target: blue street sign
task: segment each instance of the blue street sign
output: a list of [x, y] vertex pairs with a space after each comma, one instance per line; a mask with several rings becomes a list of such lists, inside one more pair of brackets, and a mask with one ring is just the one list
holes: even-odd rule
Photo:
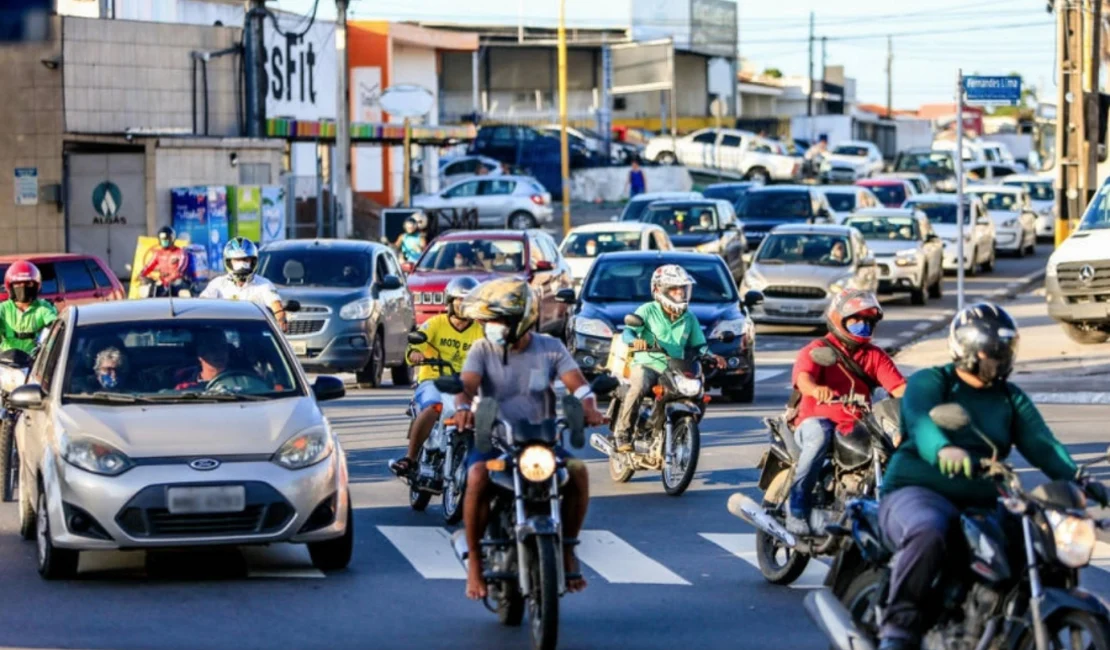
[[1021, 78], [1016, 76], [968, 76], [963, 79], [966, 104], [1019, 104], [1021, 99]]

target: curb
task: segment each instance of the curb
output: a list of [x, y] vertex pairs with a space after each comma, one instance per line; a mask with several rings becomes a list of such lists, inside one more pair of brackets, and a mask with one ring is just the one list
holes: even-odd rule
[[[886, 348], [887, 353], [892, 357], [919, 341], [947, 327], [951, 320], [956, 314], [956, 309], [949, 309], [944, 312], [934, 316], [929, 320], [920, 324], [913, 330], [903, 333], [903, 339]], [[1025, 292], [1033, 286], [1041, 282], [1046, 274], [1043, 268], [1019, 278], [1009, 283], [1004, 287], [996, 290], [987, 295], [982, 299], [994, 302], [1006, 302]]]

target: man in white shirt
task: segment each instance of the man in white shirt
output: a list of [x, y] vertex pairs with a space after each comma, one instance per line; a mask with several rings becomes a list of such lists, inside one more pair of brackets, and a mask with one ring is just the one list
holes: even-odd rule
[[200, 295], [201, 298], [240, 300], [249, 301], [272, 311], [283, 332], [287, 330], [287, 322], [283, 306], [274, 284], [268, 280], [255, 274], [258, 261], [258, 250], [254, 243], [242, 237], [237, 237], [228, 242], [223, 251], [224, 266], [228, 273], [212, 280]]

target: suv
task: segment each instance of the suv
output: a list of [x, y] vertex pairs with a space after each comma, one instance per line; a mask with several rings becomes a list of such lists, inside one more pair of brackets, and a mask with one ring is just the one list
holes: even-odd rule
[[803, 224], [831, 220], [832, 212], [830, 205], [822, 190], [816, 186], [802, 185], [778, 185], [780, 186], [754, 188], [738, 204], [738, 216], [743, 226], [743, 231], [749, 251], [754, 251], [770, 230], [782, 224]]
[[1110, 179], [1106, 179], [1087, 208], [1077, 228], [1055, 251], [1048, 260], [1046, 271], [1046, 292], [1049, 315], [1060, 324], [1070, 339], [1082, 344], [1095, 344], [1110, 340], [1110, 252], [1110, 190]]
[[385, 367], [390, 367], [393, 386], [407, 386], [410, 380], [405, 358], [408, 333], [415, 327], [412, 299], [402, 280], [402, 272], [392, 250], [380, 244], [356, 240], [290, 240], [266, 244], [259, 253], [258, 274], [276, 284], [283, 300], [297, 300], [301, 309], [289, 314], [288, 342], [305, 370], [319, 372], [354, 372], [360, 387], [379, 387]]
[[703, 199], [688, 201], [661, 201], [652, 203], [641, 215], [641, 222], [661, 227], [669, 236], [676, 250], [712, 254], [723, 259], [737, 283], [743, 278], [745, 267], [743, 256], [747, 248], [743, 233], [739, 227], [733, 205], [725, 199]]
[[956, 192], [956, 168], [954, 152], [942, 150], [935, 150], [925, 147], [907, 149], [898, 153], [892, 168], [894, 173], [907, 172], [921, 173], [926, 176], [936, 191], [941, 192]]
[[[6, 272], [12, 263], [21, 260], [29, 261], [39, 268], [43, 281], [40, 297], [54, 303], [60, 312], [68, 304], [78, 305], [91, 303], [126, 299], [126, 293], [122, 284], [105, 262], [96, 256], [84, 254], [51, 254], [47, 255], [14, 255], [0, 256], [0, 278]], [[0, 284], [0, 301], [9, 298]]]

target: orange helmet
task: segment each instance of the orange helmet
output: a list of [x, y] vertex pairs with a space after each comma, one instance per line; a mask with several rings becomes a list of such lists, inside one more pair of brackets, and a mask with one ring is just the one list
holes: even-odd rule
[[6, 271], [4, 277], [4, 287], [10, 298], [13, 296], [13, 284], [31, 283], [34, 287], [34, 292], [36, 296], [42, 285], [42, 276], [40, 271], [33, 263], [24, 260], [20, 260], [13, 263]]
[[[828, 329], [842, 342], [849, 347], [854, 347], [870, 341], [872, 336], [874, 327], [883, 317], [883, 312], [876, 296], [871, 292], [855, 289], [846, 289], [833, 299], [826, 316]], [[866, 333], [854, 333], [849, 330], [845, 323], [849, 318], [854, 318], [868, 322], [870, 326]]]

